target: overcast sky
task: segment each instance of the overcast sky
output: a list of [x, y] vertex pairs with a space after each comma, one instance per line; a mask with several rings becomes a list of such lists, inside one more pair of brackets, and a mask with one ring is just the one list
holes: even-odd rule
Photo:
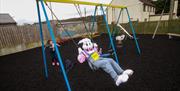
[[[9, 13], [18, 23], [27, 22], [37, 22], [38, 20], [37, 15], [36, 4], [35, 0], [0, 0], [0, 13]], [[79, 17], [75, 8], [74, 5], [68, 4], [56, 3], [52, 3], [52, 7], [59, 19], [64, 19], [76, 17]], [[93, 14], [94, 6], [81, 6], [82, 13], [84, 10], [85, 7], [86, 9], [86, 10], [89, 14]], [[81, 0], [84, 1], [96, 2], [103, 3], [109, 3], [112, 1], [110, 0]], [[42, 20], [44, 21], [45, 19], [43, 13], [43, 12], [41, 12]], [[47, 8], [49, 17], [51, 20], [51, 14]], [[40, 10], [42, 11], [42, 9]]]

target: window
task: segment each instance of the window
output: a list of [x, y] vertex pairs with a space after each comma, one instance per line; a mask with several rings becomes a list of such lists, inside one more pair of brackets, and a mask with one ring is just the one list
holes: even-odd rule
[[146, 7], [147, 6], [143, 5], [143, 11], [146, 12]]
[[146, 6], [148, 7], [148, 12], [150, 12], [150, 6]]
[[147, 18], [145, 18], [144, 21], [147, 22]]

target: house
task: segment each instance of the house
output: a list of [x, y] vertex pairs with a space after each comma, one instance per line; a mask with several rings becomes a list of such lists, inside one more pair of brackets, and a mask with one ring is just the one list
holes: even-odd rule
[[[131, 19], [131, 21], [137, 21], [141, 22], [152, 21], [158, 21], [160, 19], [161, 15], [162, 14], [155, 14], [155, 5], [151, 2], [154, 1], [158, 1], [156, 0], [112, 0], [110, 4], [115, 5], [122, 5], [127, 6]], [[110, 24], [115, 21], [117, 21], [119, 15], [120, 9], [107, 8], [108, 23]], [[126, 23], [128, 22], [128, 18], [127, 14], [124, 9], [124, 11], [121, 14], [120, 18], [119, 23]], [[178, 18], [177, 15], [178, 4], [178, 0], [174, 0], [174, 6], [173, 15], [173, 19], [177, 19]], [[164, 13], [162, 16], [161, 20], [169, 20], [169, 13]]]
[[[112, 0], [111, 4], [114, 5], [122, 5], [127, 6], [130, 16], [132, 21], [138, 21], [140, 22], [149, 21], [150, 18], [148, 17], [151, 15], [155, 15], [155, 5], [153, 5], [152, 0]], [[113, 21], [117, 21], [119, 15], [120, 9], [108, 8], [107, 9], [108, 22], [109, 24]], [[128, 21], [128, 17], [126, 12], [125, 11], [124, 9], [123, 12], [121, 14], [119, 22], [122, 23], [127, 23]]]
[[[150, 21], [158, 21], [160, 18], [160, 16], [162, 21], [163, 20], [169, 20], [169, 13], [164, 13], [163, 15], [162, 13], [162, 18], [161, 15], [161, 14], [150, 15], [149, 18], [150, 16]], [[177, 13], [178, 9], [178, 0], [174, 0], [174, 3], [173, 14], [172, 18], [175, 19], [179, 18], [178, 17], [177, 15], [178, 11]]]
[[16, 22], [9, 14], [3, 13], [4, 14], [0, 14], [0, 26], [14, 25], [18, 24]]

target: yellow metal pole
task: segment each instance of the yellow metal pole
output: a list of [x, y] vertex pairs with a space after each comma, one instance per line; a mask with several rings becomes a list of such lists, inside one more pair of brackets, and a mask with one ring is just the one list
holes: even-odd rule
[[103, 6], [115, 8], [126, 8], [126, 6], [115, 5], [107, 4], [100, 3], [90, 2], [83, 1], [73, 0], [43, 0], [46, 2], [51, 2], [62, 3], [75, 4], [87, 5], [94, 6], [101, 6], [99, 5]]

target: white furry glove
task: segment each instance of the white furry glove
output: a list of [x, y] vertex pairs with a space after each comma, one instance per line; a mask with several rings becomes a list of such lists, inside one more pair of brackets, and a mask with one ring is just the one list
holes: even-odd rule
[[95, 43], [93, 43], [94, 45], [94, 47], [98, 47], [99, 46]]
[[78, 48], [78, 52], [80, 55], [83, 51], [81, 48]]

